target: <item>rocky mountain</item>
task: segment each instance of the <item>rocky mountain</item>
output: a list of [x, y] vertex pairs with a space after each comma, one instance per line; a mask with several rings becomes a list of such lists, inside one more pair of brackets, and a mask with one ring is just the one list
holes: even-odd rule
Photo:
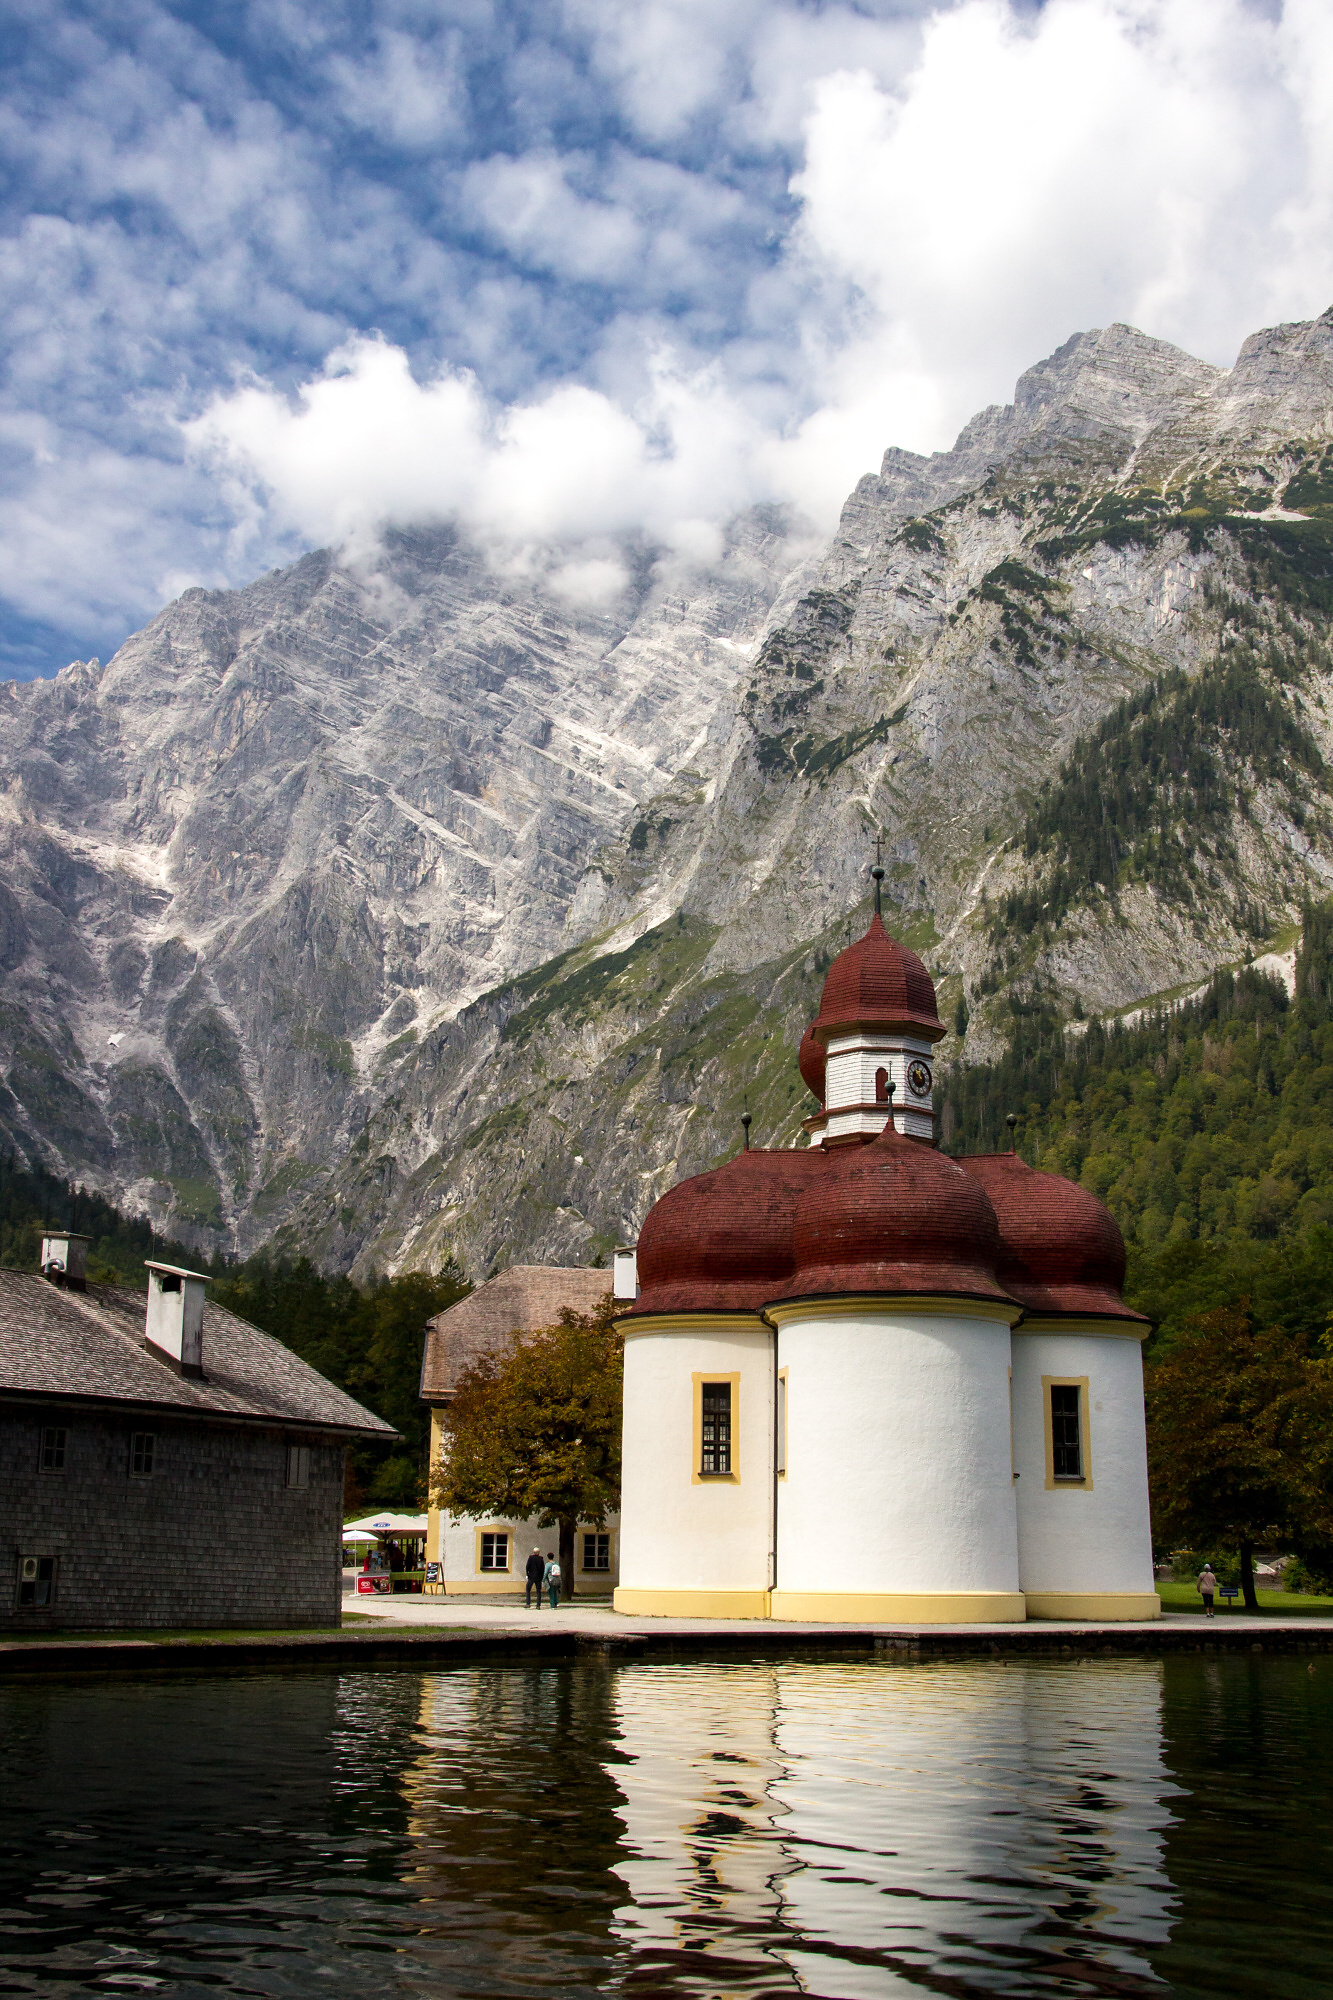
[[808, 1109], [790, 1052], [829, 958], [862, 916], [874, 836], [883, 838], [896, 926], [929, 959], [953, 1033], [946, 1062], [996, 1054], [1034, 1008], [1051, 1020], [1123, 1010], [1287, 938], [1305, 902], [1332, 879], [1333, 313], [1255, 335], [1226, 372], [1122, 326], [1076, 336], [932, 458], [892, 450], [851, 496], [827, 548], [774, 512], [739, 520], [714, 570], [673, 569], [640, 550], [634, 588], [610, 614], [579, 613], [534, 585], [502, 580], [444, 530], [393, 534], [372, 570], [320, 553], [235, 593], [188, 592], [113, 658], [0, 692], [0, 1123], [10, 1146], [123, 1199], [203, 1246], [278, 1243], [360, 1271], [433, 1262], [453, 1248], [476, 1275], [519, 1257], [586, 1260], [633, 1232], [657, 1191], [731, 1147], [746, 1094], [760, 1139], [790, 1144]]

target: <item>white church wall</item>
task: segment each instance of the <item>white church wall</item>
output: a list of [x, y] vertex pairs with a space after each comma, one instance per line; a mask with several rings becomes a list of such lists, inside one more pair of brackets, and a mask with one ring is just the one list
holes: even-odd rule
[[[1086, 1327], [1042, 1330], [1018, 1328], [1013, 1337], [1013, 1418], [1020, 1575], [1031, 1613], [1040, 1616], [1139, 1618], [1157, 1616], [1161, 1607], [1154, 1590], [1145, 1436], [1141, 1345], [1137, 1335]], [[1057, 1480], [1052, 1472], [1049, 1409], [1051, 1381], [1080, 1388], [1084, 1477], [1079, 1481]]]
[[[720, 1317], [714, 1321], [661, 1319], [626, 1327], [622, 1508], [623, 1527], [616, 1609], [648, 1615], [764, 1616], [767, 1599], [772, 1498], [773, 1411], [772, 1332], [756, 1318]], [[733, 1384], [732, 1473], [725, 1477], [703, 1476], [699, 1461], [699, 1392], [704, 1381]]]
[[777, 1582], [771, 1605], [774, 1617], [853, 1619], [988, 1620], [1022, 1618], [1009, 1429], [1009, 1319], [962, 1305], [943, 1310], [832, 1302], [770, 1309], [779, 1322], [778, 1363], [787, 1376], [786, 1474], [778, 1483]]

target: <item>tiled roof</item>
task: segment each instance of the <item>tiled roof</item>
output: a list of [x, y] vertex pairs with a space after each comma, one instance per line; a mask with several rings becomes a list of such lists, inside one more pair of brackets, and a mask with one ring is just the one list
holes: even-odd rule
[[1122, 1292], [1127, 1262], [1123, 1237], [1112, 1215], [1089, 1190], [1060, 1176], [1034, 1169], [1012, 1153], [963, 1157], [957, 1164], [984, 1189], [997, 1215], [1001, 1234], [1001, 1255], [997, 1270], [1000, 1282], [1032, 1315], [1113, 1317], [1147, 1323], [1123, 1303]]
[[810, 1032], [826, 1049], [831, 1035], [855, 1028], [912, 1028], [932, 1040], [942, 1039], [946, 1031], [938, 1020], [936, 994], [930, 975], [917, 955], [888, 935], [877, 912], [865, 934], [836, 957], [826, 977], [818, 1015]]
[[554, 1324], [565, 1306], [585, 1316], [594, 1312], [613, 1284], [610, 1270], [576, 1267], [514, 1266], [495, 1277], [431, 1320], [423, 1358], [420, 1393], [428, 1401], [451, 1396], [463, 1371], [483, 1355], [499, 1350], [514, 1331], [529, 1332]]
[[325, 1427], [389, 1437], [394, 1430], [327, 1380], [278, 1341], [222, 1307], [205, 1303], [202, 1329], [204, 1380], [181, 1376], [144, 1348], [146, 1296], [128, 1288], [90, 1283], [84, 1293], [57, 1287], [35, 1274], [0, 1269], [0, 1394], [10, 1392], [159, 1406], [180, 1412]]

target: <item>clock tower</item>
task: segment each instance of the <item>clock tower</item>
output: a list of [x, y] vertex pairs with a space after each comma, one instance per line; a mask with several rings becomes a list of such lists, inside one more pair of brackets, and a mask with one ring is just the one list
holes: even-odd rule
[[819, 1013], [802, 1046], [801, 1070], [811, 1088], [825, 1099], [820, 1113], [805, 1122], [813, 1145], [831, 1146], [878, 1138], [890, 1120], [901, 1135], [934, 1145], [934, 1048], [947, 1032], [938, 1019], [934, 984], [920, 959], [884, 931], [881, 908], [882, 868], [873, 868], [876, 909], [866, 934], [836, 958], [825, 981]]

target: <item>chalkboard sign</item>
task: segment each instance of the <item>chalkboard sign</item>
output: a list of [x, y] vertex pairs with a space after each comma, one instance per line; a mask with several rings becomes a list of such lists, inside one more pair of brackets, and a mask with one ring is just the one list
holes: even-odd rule
[[431, 1562], [426, 1565], [425, 1583], [438, 1583], [441, 1579], [441, 1565], [437, 1562]]

